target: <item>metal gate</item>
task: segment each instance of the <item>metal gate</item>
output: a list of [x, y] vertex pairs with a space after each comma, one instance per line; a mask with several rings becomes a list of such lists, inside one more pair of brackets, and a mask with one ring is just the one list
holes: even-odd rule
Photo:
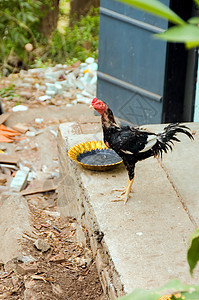
[[[164, 84], [166, 53], [166, 43], [153, 38], [151, 34], [159, 33], [167, 29], [168, 21], [161, 19], [117, 1], [113, 0], [101, 0], [100, 13], [99, 55], [99, 65], [97, 95], [100, 99], [105, 101], [111, 108], [116, 116], [133, 123], [138, 124], [142, 124], [161, 123], [162, 119]], [[169, 5], [169, 0], [161, 0], [164, 4]]]

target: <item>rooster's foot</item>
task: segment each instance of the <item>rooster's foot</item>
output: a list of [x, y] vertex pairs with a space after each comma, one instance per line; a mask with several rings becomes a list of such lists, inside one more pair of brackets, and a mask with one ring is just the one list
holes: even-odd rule
[[112, 189], [112, 192], [118, 191], [122, 193], [120, 194], [123, 195], [126, 193], [126, 188], [121, 188], [123, 189]]

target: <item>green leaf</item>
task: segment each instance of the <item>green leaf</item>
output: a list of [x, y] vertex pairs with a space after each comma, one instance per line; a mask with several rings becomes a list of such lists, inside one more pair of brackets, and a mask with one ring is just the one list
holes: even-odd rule
[[193, 17], [191, 18], [187, 21], [188, 23], [198, 25], [199, 23], [199, 17]]
[[160, 38], [158, 39], [166, 40], [170, 42], [189, 43], [198, 43], [199, 41], [199, 27], [195, 26], [191, 24], [186, 24], [188, 25], [182, 25], [174, 26], [170, 28], [166, 31], [162, 33], [154, 35], [156, 36], [154, 37]]
[[195, 4], [199, 7], [199, 0], [194, 0]]
[[124, 296], [118, 299], [119, 300], [147, 300], [145, 299], [150, 300], [158, 300], [161, 296], [161, 294], [156, 293], [152, 291], [148, 291], [139, 289], [135, 289], [131, 294]]
[[188, 299], [186, 300], [193, 299], [199, 299], [199, 286], [189, 285], [185, 285], [182, 283], [177, 279], [173, 279], [163, 286], [155, 290], [148, 291], [140, 289], [136, 289], [130, 294], [122, 297], [117, 300], [156, 300], [165, 295], [174, 295], [177, 293], [181, 293], [181, 298], [178, 299]]
[[170, 22], [181, 25], [186, 24], [184, 20], [183, 20], [173, 11], [170, 8], [156, 0], [116, 0], [134, 6], [137, 8], [142, 9], [150, 13], [169, 20]]
[[199, 229], [197, 229], [193, 235], [191, 237], [191, 244], [188, 250], [187, 254], [187, 258], [189, 265], [190, 269], [190, 273], [192, 276], [193, 272], [193, 271], [197, 264], [199, 260]]

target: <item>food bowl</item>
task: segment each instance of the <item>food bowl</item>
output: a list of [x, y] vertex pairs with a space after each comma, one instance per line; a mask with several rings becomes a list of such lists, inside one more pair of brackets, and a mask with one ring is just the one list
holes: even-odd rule
[[117, 154], [114, 150], [107, 148], [103, 141], [88, 141], [90, 142], [86, 142], [78, 144], [72, 147], [68, 152], [69, 157], [74, 161], [83, 166], [84, 168], [92, 170], [104, 171], [112, 168], [122, 163], [122, 160]]

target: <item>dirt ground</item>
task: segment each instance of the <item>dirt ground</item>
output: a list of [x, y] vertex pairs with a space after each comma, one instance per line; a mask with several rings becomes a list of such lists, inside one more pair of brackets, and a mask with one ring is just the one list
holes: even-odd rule
[[[26, 235], [21, 242], [26, 256], [34, 260], [31, 262], [24, 262], [19, 258], [13, 260], [1, 266], [0, 279], [0, 299], [74, 299], [99, 299], [103, 300], [107, 299], [103, 293], [96, 269], [95, 262], [91, 255], [90, 250], [82, 247], [76, 241], [76, 224], [74, 219], [55, 217], [51, 217], [44, 211], [56, 211], [56, 201], [57, 193], [38, 194], [33, 196], [26, 196], [31, 213], [34, 229], [33, 236]], [[38, 250], [34, 245], [37, 239], [41, 239], [47, 243], [50, 247], [48, 251], [43, 252]]]
[[[32, 235], [24, 234], [24, 238], [18, 242], [22, 245], [24, 256], [15, 258], [5, 264], [0, 263], [0, 299], [24, 299], [28, 300], [53, 299], [69, 299], [73, 300], [84, 299], [98, 299], [103, 300], [108, 299], [103, 294], [96, 267], [95, 260], [92, 256], [90, 250], [77, 243], [76, 234], [76, 223], [75, 219], [67, 218], [61, 218], [56, 211], [57, 192], [53, 192], [39, 193], [31, 195], [25, 197], [28, 203], [31, 214], [31, 218], [33, 226], [33, 231]], [[12, 113], [5, 126], [12, 126], [18, 122], [22, 122], [38, 131], [41, 130], [40, 134], [26, 138], [26, 139], [8, 144], [0, 144], [6, 153], [11, 154], [18, 154], [23, 165], [28, 166], [34, 169], [36, 173], [45, 177], [48, 173], [50, 174], [58, 172], [58, 161], [55, 135], [51, 131], [57, 132], [58, 125], [63, 122], [79, 120], [91, 113], [86, 105], [79, 105], [71, 107], [62, 106], [32, 105], [32, 103], [27, 101], [28, 111], [22, 112]], [[45, 245], [40, 251], [35, 244], [39, 241]], [[13, 105], [11, 101], [5, 105], [7, 111], [11, 110]], [[40, 124], [35, 123], [35, 118], [43, 118], [43, 122]], [[40, 170], [45, 166], [46, 168], [45, 173]], [[7, 101], [3, 98], [3, 102]]]

